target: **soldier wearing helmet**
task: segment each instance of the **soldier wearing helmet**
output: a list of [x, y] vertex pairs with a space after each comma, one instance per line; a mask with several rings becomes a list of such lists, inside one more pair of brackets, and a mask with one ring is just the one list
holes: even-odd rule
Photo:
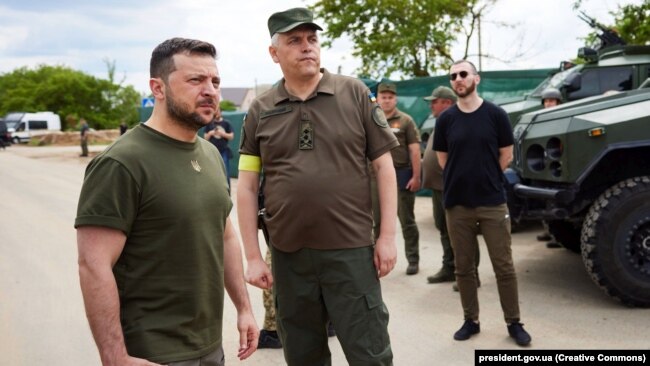
[[[554, 107], [562, 103], [562, 97], [561, 93], [558, 89], [554, 88], [546, 88], [542, 93], [542, 104], [544, 108]], [[558, 248], [562, 247], [553, 237], [550, 233], [546, 222], [543, 222], [544, 228], [544, 233], [537, 235], [537, 240], [542, 241], [547, 241], [546, 246], [549, 248]]]
[[546, 108], [556, 106], [562, 103], [562, 97], [561, 93], [558, 89], [554, 88], [546, 88], [542, 93], [542, 105]]

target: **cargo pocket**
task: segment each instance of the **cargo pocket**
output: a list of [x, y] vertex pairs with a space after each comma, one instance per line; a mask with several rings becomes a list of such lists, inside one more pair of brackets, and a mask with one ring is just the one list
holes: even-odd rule
[[381, 298], [380, 291], [364, 294], [368, 310], [367, 315], [367, 330], [371, 345], [371, 351], [376, 355], [383, 353], [389, 345], [389, 338], [387, 330], [389, 315], [386, 307]]

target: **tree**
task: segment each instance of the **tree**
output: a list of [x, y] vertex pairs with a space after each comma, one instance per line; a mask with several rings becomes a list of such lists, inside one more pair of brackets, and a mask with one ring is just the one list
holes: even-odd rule
[[615, 19], [614, 27], [622, 38], [629, 44], [650, 45], [650, 1], [645, 1], [639, 5], [629, 5], [619, 6], [617, 11], [611, 13]]
[[[346, 34], [351, 38], [354, 44], [353, 55], [361, 60], [360, 77], [373, 78], [389, 77], [396, 71], [404, 77], [417, 77], [434, 75], [440, 70], [447, 70], [454, 60], [450, 50], [458, 35], [466, 37], [459, 41], [465, 45], [463, 59], [473, 56], [496, 59], [500, 58], [480, 50], [474, 54], [469, 54], [470, 42], [480, 28], [481, 21], [486, 22], [483, 16], [493, 7], [497, 0], [361, 0], [354, 1], [343, 0], [320, 0], [310, 7], [318, 18], [322, 19], [326, 26], [324, 47], [331, 46], [332, 42]], [[491, 22], [497, 26], [514, 28], [514, 25], [503, 22]], [[524, 55], [526, 51], [518, 51], [509, 59], [513, 60]]]
[[461, 31], [462, 19], [467, 15], [469, 3], [473, 3], [477, 0], [362, 0], [354, 1], [344, 0], [320, 0], [310, 7], [318, 19], [322, 19], [327, 30], [322, 34], [327, 40], [322, 43], [324, 47], [331, 46], [332, 41], [346, 34], [351, 38], [354, 45], [353, 55], [361, 60], [360, 74], [365, 77], [378, 78], [398, 72], [410, 77], [428, 76], [433, 74], [438, 70], [447, 68], [453, 59], [449, 49], [457, 34]]
[[63, 66], [40, 65], [33, 69], [25, 67], [16, 69], [11, 72], [0, 75], [0, 116], [12, 111], [34, 112], [39, 111], [52, 111], [60, 115], [64, 124], [63, 129], [77, 127], [69, 123], [81, 117], [86, 118], [91, 126], [98, 129], [115, 128], [119, 125], [121, 119], [131, 122], [138, 120], [137, 107], [140, 95], [133, 87], [116, 85], [112, 80], [99, 79], [76, 70]]
[[229, 100], [221, 100], [220, 103], [220, 109], [223, 111], [236, 111], [237, 109], [235, 103]]

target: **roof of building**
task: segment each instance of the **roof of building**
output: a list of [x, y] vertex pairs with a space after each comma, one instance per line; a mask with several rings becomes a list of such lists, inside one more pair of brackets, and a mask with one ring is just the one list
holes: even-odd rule
[[232, 87], [228, 88], [221, 88], [221, 100], [227, 100], [232, 101], [235, 105], [240, 106], [244, 100], [250, 88], [238, 87]]

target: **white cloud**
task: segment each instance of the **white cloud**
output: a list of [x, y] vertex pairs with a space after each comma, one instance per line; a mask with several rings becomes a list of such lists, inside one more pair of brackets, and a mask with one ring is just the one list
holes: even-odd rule
[[[134, 2], [129, 0], [107, 0], [103, 1], [61, 0], [55, 2], [47, 0], [3, 0], [0, 10], [0, 74], [25, 65], [31, 67], [44, 63], [70, 66], [99, 77], [105, 77], [107, 71], [104, 59], [115, 61], [118, 81], [126, 74], [126, 83], [145, 93], [148, 89], [149, 56], [154, 47], [165, 39], [177, 36], [201, 39], [214, 43], [220, 54], [218, 64], [225, 87], [241, 87], [272, 83], [281, 77], [279, 66], [273, 63], [268, 54], [269, 37], [266, 20], [274, 12], [311, 3], [314, 1], [288, 0], [263, 1], [247, 0], [228, 1], [190, 0], [181, 1], [164, 0], [153, 3]], [[483, 60], [483, 70], [538, 68], [555, 67], [562, 60], [574, 57], [582, 42], [576, 38], [588, 34], [589, 29], [571, 9], [572, 0], [548, 0], [544, 2], [529, 0], [499, 0], [484, 22], [482, 32], [483, 50], [503, 58], [509, 58], [517, 48], [517, 40], [523, 40], [521, 47], [528, 50], [526, 56], [508, 64], [493, 60]], [[340, 66], [344, 74], [352, 75], [360, 62], [351, 56], [352, 43], [345, 40], [336, 40], [333, 49], [322, 49], [322, 65], [335, 73]], [[621, 1], [609, 0], [583, 0], [584, 7], [590, 15], [605, 23], [611, 20], [608, 11], [615, 10], [618, 3], [639, 3], [644, 0]], [[488, 21], [501, 21], [520, 24], [517, 30], [498, 28]], [[461, 47], [453, 47], [454, 55], [461, 57]], [[474, 41], [471, 52], [476, 53], [477, 45]]]

